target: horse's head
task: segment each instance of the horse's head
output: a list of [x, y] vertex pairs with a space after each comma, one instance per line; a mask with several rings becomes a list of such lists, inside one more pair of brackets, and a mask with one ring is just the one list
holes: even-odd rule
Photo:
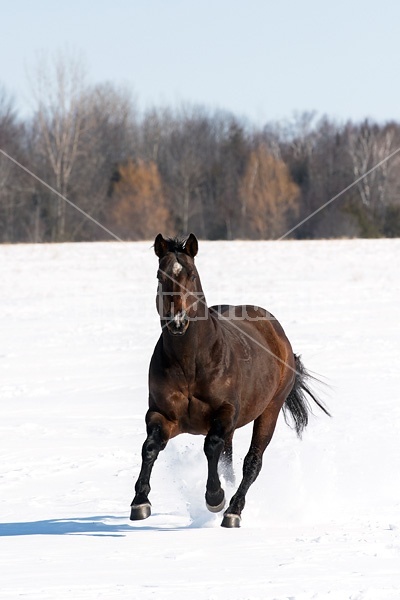
[[155, 240], [154, 246], [155, 252], [159, 259], [159, 267], [157, 275], [158, 280], [157, 309], [161, 319], [162, 326], [167, 328], [168, 332], [173, 335], [183, 335], [187, 330], [191, 321], [195, 321], [199, 314], [204, 314], [204, 310], [199, 310], [199, 306], [204, 307], [204, 297], [198, 273], [194, 263], [194, 258], [197, 254], [198, 244], [196, 237], [191, 233], [187, 239], [164, 239], [160, 233]]

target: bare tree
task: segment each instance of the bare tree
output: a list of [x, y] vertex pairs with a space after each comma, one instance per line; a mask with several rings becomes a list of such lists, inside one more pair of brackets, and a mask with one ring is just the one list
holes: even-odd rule
[[[71, 190], [80, 206], [104, 223], [108, 223], [113, 209], [112, 204], [112, 180], [118, 169], [118, 165], [125, 163], [129, 157], [135, 156], [137, 152], [136, 148], [138, 135], [134, 102], [130, 94], [124, 89], [117, 89], [110, 85], [98, 85], [88, 91], [85, 104], [86, 110], [84, 120], [85, 124], [81, 147], [81, 157], [75, 166], [71, 183]], [[70, 222], [70, 239], [94, 238], [93, 227], [78, 213], [74, 213]], [[95, 235], [102, 235], [99, 229]]]
[[219, 142], [218, 162], [215, 167], [217, 213], [216, 218], [217, 224], [222, 223], [223, 227], [219, 226], [217, 232], [221, 231], [227, 239], [246, 236], [245, 218], [246, 207], [240, 194], [241, 181], [245, 173], [251, 149], [249, 137], [242, 123], [231, 115], [227, 117]]
[[31, 216], [25, 205], [26, 201], [24, 194], [26, 183], [24, 175], [6, 155], [14, 159], [22, 159], [22, 150], [25, 134], [23, 125], [18, 121], [14, 99], [7, 94], [4, 88], [0, 86], [0, 148], [7, 154], [0, 154], [0, 241], [7, 242], [16, 242], [24, 229]]
[[349, 152], [352, 163], [354, 177], [357, 179], [363, 177], [357, 184], [361, 200], [364, 205], [370, 208], [379, 204], [385, 205], [389, 170], [393, 168], [393, 162], [386, 162], [366, 176], [362, 177], [369, 170], [389, 155], [393, 151], [394, 129], [382, 130], [379, 126], [372, 124], [367, 120], [359, 127], [348, 126], [348, 136]]
[[[62, 196], [66, 197], [93, 216], [107, 220], [107, 197], [109, 196], [112, 176], [118, 164], [131, 155], [134, 117], [133, 102], [127, 92], [117, 90], [109, 85], [87, 86], [81, 60], [59, 54], [49, 66], [45, 61], [38, 65], [35, 86], [36, 109], [32, 126], [32, 145], [35, 171]], [[37, 186], [37, 201], [47, 223], [48, 238], [52, 241], [99, 238], [103, 235], [100, 230], [93, 231], [93, 226], [80, 214], [70, 209], [60, 196], [52, 195], [41, 186]]]
[[207, 118], [200, 114], [188, 114], [184, 109], [179, 117], [175, 117], [173, 129], [169, 137], [166, 157], [169, 171], [168, 186], [177, 224], [177, 229], [187, 233], [189, 226], [189, 221], [197, 217], [198, 223], [202, 218], [202, 209], [200, 189], [205, 181], [204, 156], [203, 147], [207, 132], [208, 125]]
[[[35, 150], [37, 155], [36, 167], [41, 166], [41, 174], [61, 195], [67, 196], [69, 192], [69, 186], [73, 170], [82, 153], [82, 140], [85, 132], [86, 96], [86, 89], [84, 73], [81, 60], [60, 54], [51, 61], [50, 66], [43, 58], [37, 66], [34, 80], [33, 91], [36, 108], [33, 124]], [[50, 206], [50, 225], [52, 241], [63, 241], [66, 237], [66, 203], [59, 197], [53, 197]]]

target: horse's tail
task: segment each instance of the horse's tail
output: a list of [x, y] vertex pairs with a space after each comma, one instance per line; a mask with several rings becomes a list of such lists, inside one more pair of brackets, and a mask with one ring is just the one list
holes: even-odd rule
[[300, 356], [294, 355], [296, 373], [294, 385], [287, 398], [283, 406], [283, 410], [286, 423], [288, 423], [287, 414], [289, 412], [292, 418], [297, 435], [301, 437], [302, 433], [308, 422], [309, 413], [313, 413], [308, 399], [311, 398], [326, 415], [331, 416], [330, 414], [316, 394], [311, 390], [308, 384], [309, 380], [319, 381], [308, 373], [300, 359]]

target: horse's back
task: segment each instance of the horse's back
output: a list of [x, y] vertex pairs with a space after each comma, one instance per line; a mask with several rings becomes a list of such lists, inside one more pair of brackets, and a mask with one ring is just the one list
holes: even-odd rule
[[292, 348], [283, 328], [274, 315], [264, 308], [252, 305], [215, 305], [210, 308], [211, 314], [217, 318], [222, 328], [226, 331], [230, 332], [233, 337], [237, 336], [244, 337], [249, 344], [253, 347], [257, 354], [262, 353], [263, 349], [271, 360], [277, 359], [278, 362], [288, 364], [290, 368], [294, 366], [294, 356]]
[[289, 343], [288, 339], [281, 325], [274, 315], [262, 307], [251, 305], [225, 305], [215, 305], [210, 307], [211, 314], [219, 319], [219, 322], [232, 323], [234, 327], [241, 328], [245, 327], [246, 330], [253, 328], [260, 332], [265, 334], [269, 332], [274, 331], [280, 338], [285, 339]]

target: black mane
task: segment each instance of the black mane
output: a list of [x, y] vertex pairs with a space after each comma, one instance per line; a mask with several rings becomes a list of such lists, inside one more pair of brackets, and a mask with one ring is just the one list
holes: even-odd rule
[[168, 245], [168, 251], [177, 253], [178, 252], [184, 252], [187, 239], [188, 238], [184, 238], [174, 237], [172, 238], [168, 238], [166, 241]]

